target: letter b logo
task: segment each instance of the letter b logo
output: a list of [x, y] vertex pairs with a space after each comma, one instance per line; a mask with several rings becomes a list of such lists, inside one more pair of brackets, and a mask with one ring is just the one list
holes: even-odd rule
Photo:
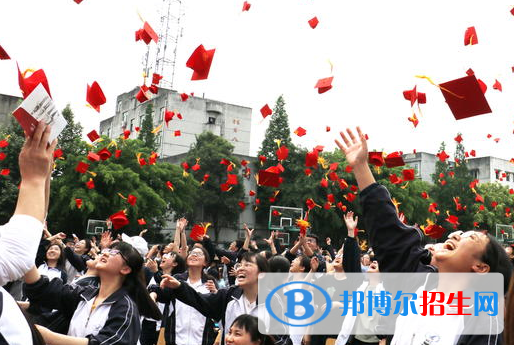
[[[314, 315], [314, 308], [312, 304], [312, 295], [309, 291], [302, 289], [294, 289], [288, 291], [284, 293], [287, 299], [287, 311], [284, 315], [290, 319], [301, 320], [306, 319]], [[296, 306], [303, 307], [303, 315], [297, 315], [294, 311], [299, 311]], [[297, 299], [302, 298], [299, 300]]]

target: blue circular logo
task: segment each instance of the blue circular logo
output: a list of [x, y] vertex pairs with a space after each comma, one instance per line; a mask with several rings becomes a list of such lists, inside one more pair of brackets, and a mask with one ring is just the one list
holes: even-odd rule
[[[268, 295], [266, 299], [265, 304], [266, 308], [271, 316], [278, 321], [286, 325], [293, 327], [304, 327], [315, 324], [323, 320], [330, 313], [332, 306], [332, 302], [329, 295], [325, 290], [314, 284], [301, 281], [293, 281], [280, 285], [272, 290]], [[308, 285], [320, 291], [325, 299], [326, 303], [326, 308], [324, 312], [320, 317], [315, 320], [305, 324], [293, 324], [287, 321], [280, 319], [271, 308], [271, 300], [274, 294], [281, 289], [292, 284], [297, 284]], [[296, 319], [303, 319], [311, 317], [315, 312], [311, 312], [309, 315], [301, 317], [297, 317]], [[299, 292], [304, 291], [310, 294], [310, 291], [303, 289], [293, 290]], [[306, 307], [305, 303], [298, 303], [298, 305]], [[309, 301], [312, 301], [312, 296], [311, 298]], [[313, 308], [311, 304], [308, 305]], [[304, 300], [300, 302], [306, 302]], [[306, 295], [304, 293], [304, 298]]]

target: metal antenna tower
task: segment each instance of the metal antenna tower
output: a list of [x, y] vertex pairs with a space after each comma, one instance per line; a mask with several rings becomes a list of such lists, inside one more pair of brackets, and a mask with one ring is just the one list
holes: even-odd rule
[[163, 78], [160, 83], [160, 87], [165, 88], [172, 89], [175, 75], [175, 70], [178, 42], [182, 34], [183, 29], [181, 25], [181, 20], [184, 15], [183, 0], [163, 0], [160, 13], [161, 25], [159, 32], [159, 38], [155, 60], [155, 67], [154, 72], [160, 74]]

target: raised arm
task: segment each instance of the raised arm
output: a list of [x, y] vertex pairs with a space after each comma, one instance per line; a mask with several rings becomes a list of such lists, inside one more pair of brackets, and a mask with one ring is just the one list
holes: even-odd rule
[[277, 255], [277, 250], [274, 241], [275, 235], [275, 231], [271, 231], [270, 237], [268, 239], [264, 239], [266, 242], [270, 247], [270, 248], [272, 255]]
[[244, 228], [246, 232], [245, 240], [242, 247], [245, 251], [249, 251], [249, 247], [250, 241], [254, 231], [254, 229], [249, 229], [247, 225], [245, 224], [244, 223]]
[[358, 220], [358, 216], [354, 217], [352, 210], [344, 215], [344, 220], [346, 224], [348, 232], [345, 240], [343, 258], [343, 268], [345, 272], [350, 273], [357, 273], [361, 272], [360, 259], [360, 252], [359, 247], [357, 241], [355, 237], [355, 231], [357, 228]]

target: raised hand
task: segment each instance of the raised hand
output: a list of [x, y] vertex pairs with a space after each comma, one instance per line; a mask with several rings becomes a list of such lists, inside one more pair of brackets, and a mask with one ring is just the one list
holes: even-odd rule
[[105, 248], [109, 248], [112, 244], [111, 232], [109, 231], [107, 231], [102, 233], [100, 242], [100, 246], [102, 249]]
[[27, 136], [19, 156], [19, 166], [20, 174], [22, 178], [22, 182], [28, 182], [35, 181], [44, 183], [52, 170], [53, 160], [53, 153], [57, 144], [56, 140], [53, 141], [51, 145], [48, 145], [48, 139], [52, 128], [41, 121], [37, 126], [31, 138]]
[[348, 211], [344, 216], [344, 220], [348, 230], [348, 237], [355, 237], [355, 230], [357, 227], [358, 221], [358, 217], [357, 215], [354, 219], [354, 215], [353, 211]]
[[160, 286], [162, 289], [166, 288], [175, 289], [179, 287], [181, 283], [177, 279], [170, 275], [166, 275], [166, 274], [162, 276], [162, 280]]
[[272, 245], [275, 237], [275, 231], [271, 231], [270, 237], [268, 239], [264, 238], [264, 241], [270, 246]]
[[177, 223], [176, 227], [180, 232], [184, 231], [185, 227], [187, 226], [188, 222], [186, 218], [181, 218], [177, 220]]
[[360, 127], [357, 127], [358, 138], [356, 138], [353, 132], [349, 129], [346, 130], [349, 139], [343, 132], [339, 132], [344, 144], [343, 144], [336, 139], [335, 142], [341, 150], [345, 154], [348, 164], [353, 167], [363, 164], [367, 164], [368, 158], [368, 153], [367, 142], [365, 137], [362, 133]]
[[246, 223], [244, 225], [244, 229], [246, 230], [246, 234], [247, 238], [251, 238], [253, 234], [254, 230], [255, 229], [249, 229]]

